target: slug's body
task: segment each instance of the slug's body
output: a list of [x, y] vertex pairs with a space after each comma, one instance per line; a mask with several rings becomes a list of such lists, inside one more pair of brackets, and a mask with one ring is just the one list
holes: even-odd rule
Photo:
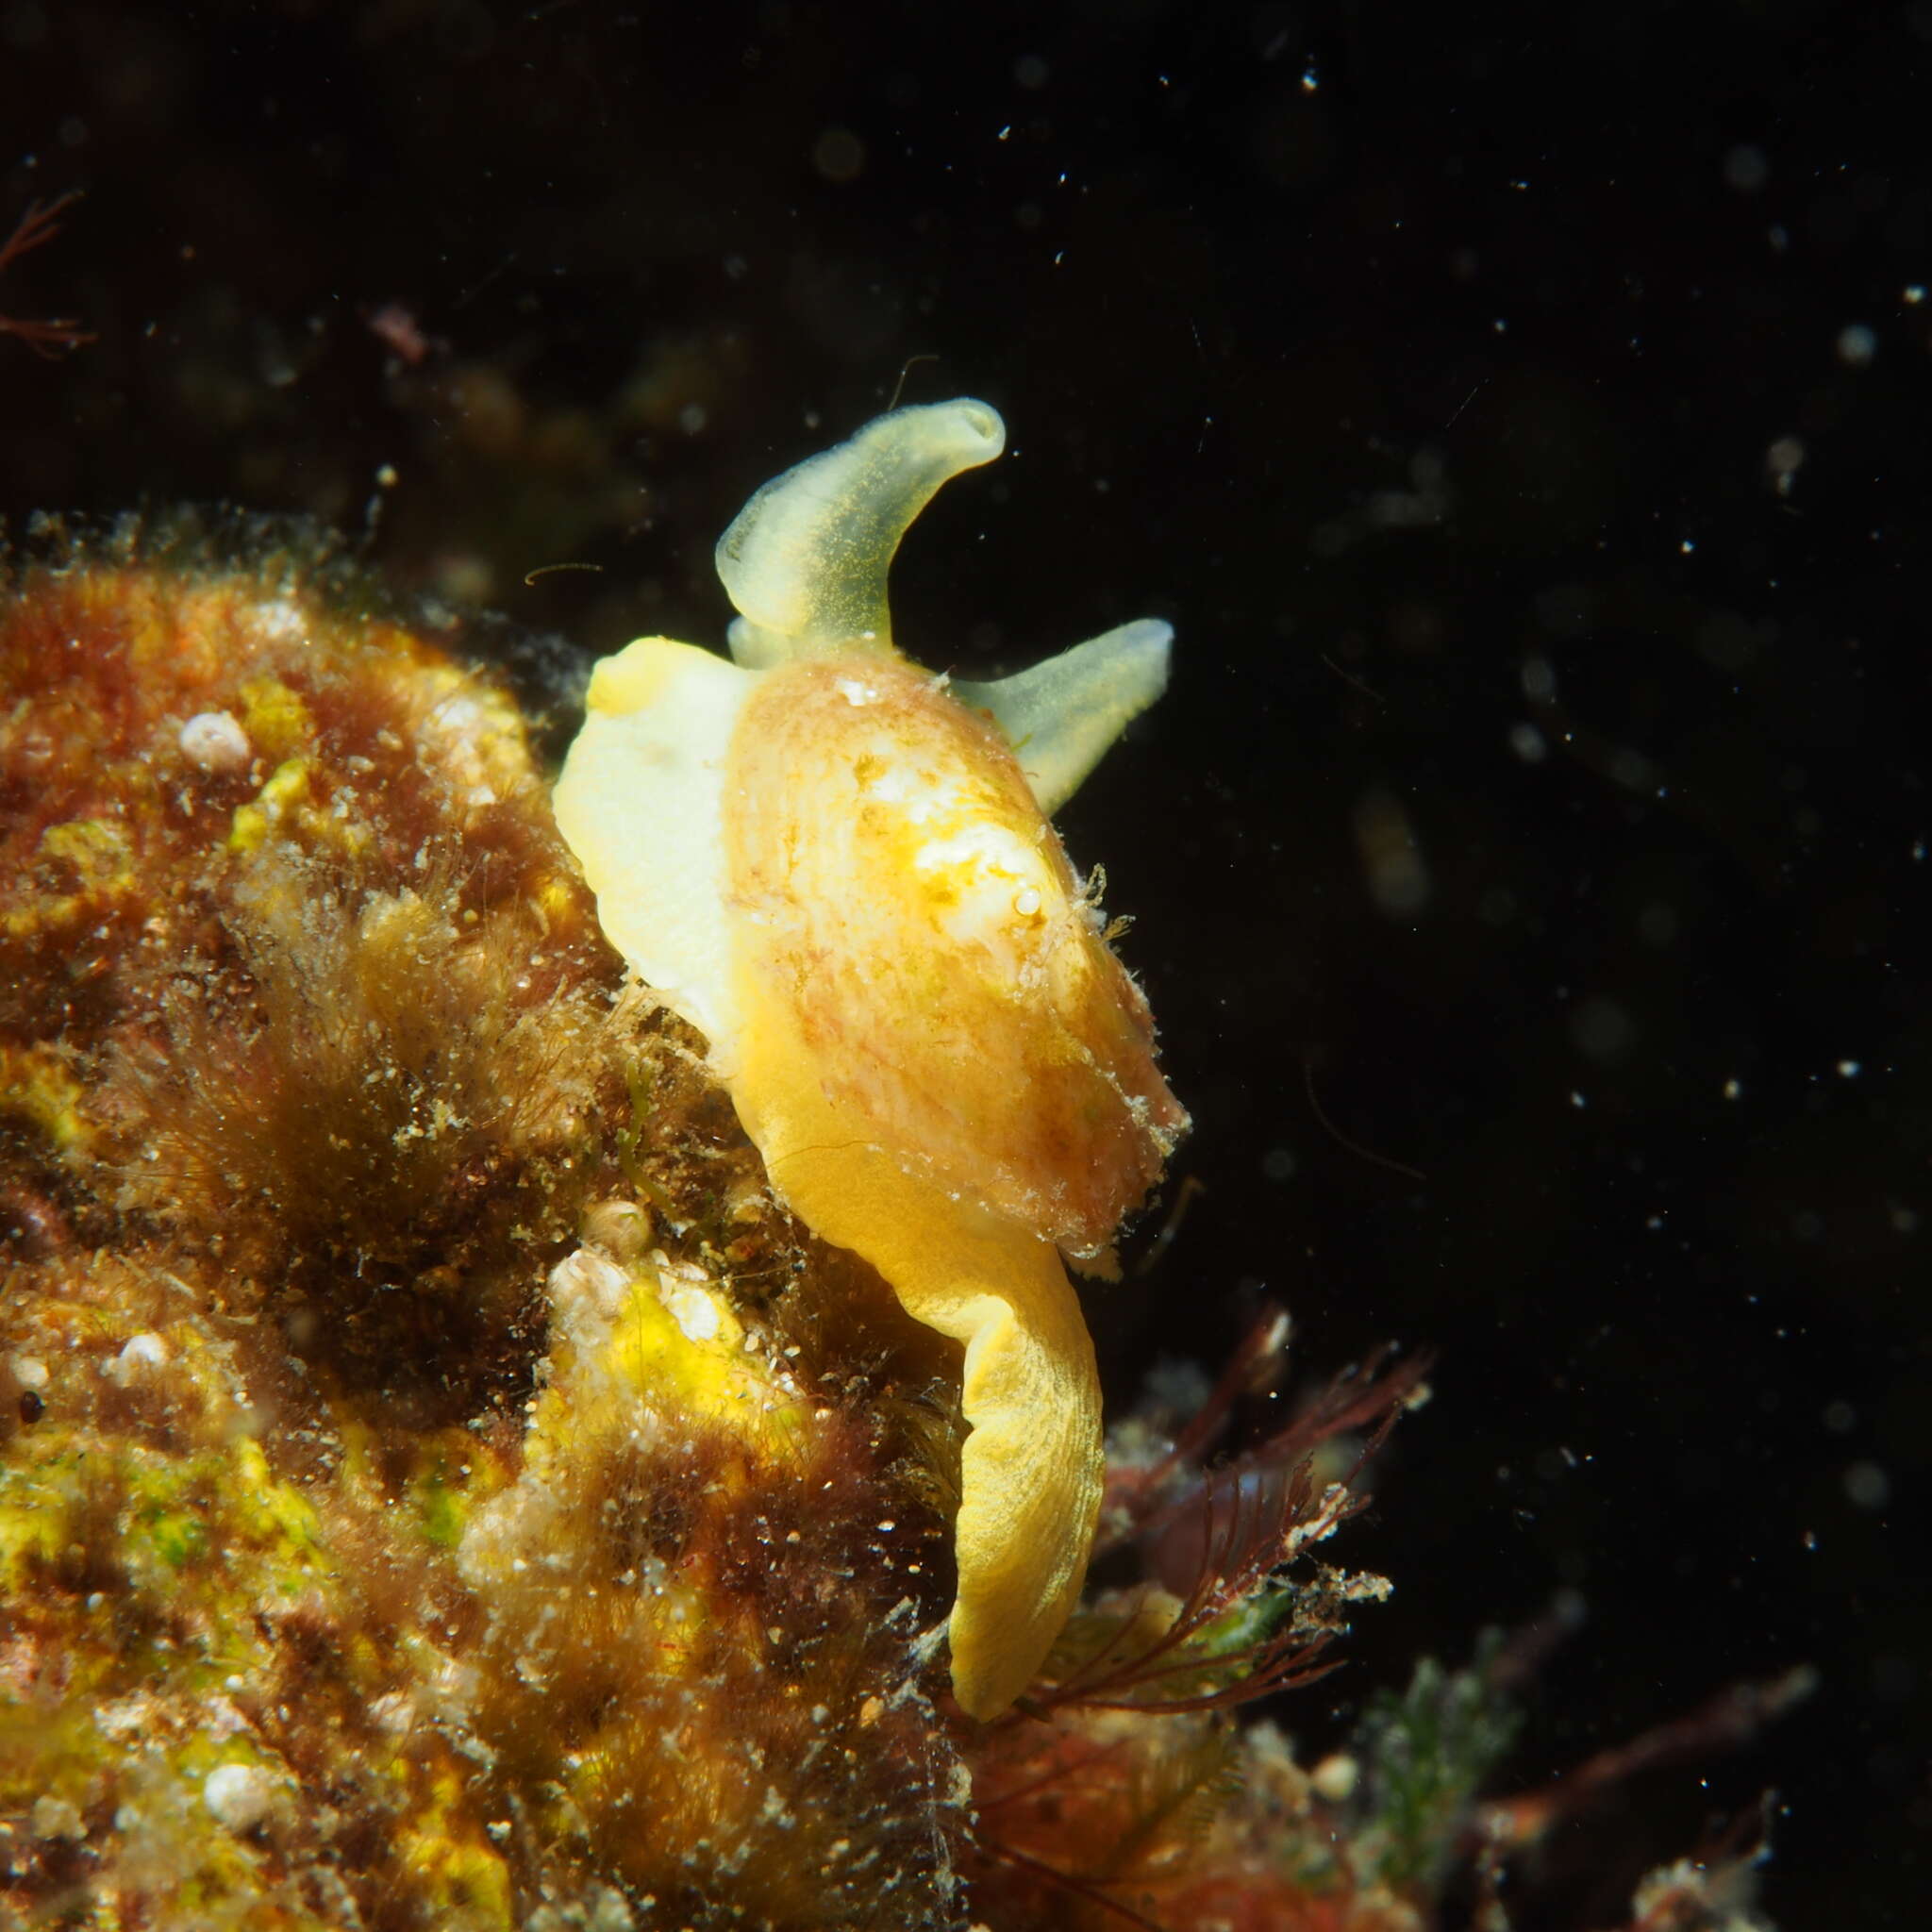
[[816, 1234], [871, 1262], [916, 1319], [965, 1344], [958, 1595], [949, 1624], [955, 1690], [964, 1709], [984, 1718], [1008, 1706], [1038, 1667], [1078, 1594], [1098, 1509], [1102, 1470], [1099, 1395], [1091, 1342], [1059, 1257], [1101, 1255], [1187, 1123], [1155, 1066], [1147, 1006], [1107, 946], [1046, 816], [1165, 681], [1168, 626], [1133, 624], [997, 687], [949, 687], [892, 648], [885, 601], [886, 571], [903, 530], [945, 478], [998, 453], [1004, 429], [986, 405], [962, 402], [895, 411], [759, 491], [718, 547], [720, 574], [742, 615], [731, 632], [736, 663], [667, 639], [641, 640], [596, 668], [586, 722], [557, 789], [557, 818], [596, 891], [604, 929], [641, 976], [696, 1025], [779, 1194]]

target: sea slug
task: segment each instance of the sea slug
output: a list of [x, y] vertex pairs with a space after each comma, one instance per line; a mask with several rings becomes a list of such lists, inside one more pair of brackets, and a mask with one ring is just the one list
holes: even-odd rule
[[819, 1237], [869, 1261], [917, 1320], [964, 1343], [962, 1493], [955, 1531], [958, 1586], [948, 1626], [958, 1702], [981, 1719], [1007, 1707], [1037, 1671], [1080, 1591], [1103, 1477], [1099, 1392], [1091, 1344], [1060, 1257], [1094, 1263], [1159, 1174], [1188, 1119], [1156, 1067], [1147, 1003], [1108, 946], [1098, 913], [1047, 821], [1123, 728], [1164, 689], [1172, 632], [1162, 622], [1133, 622], [999, 684], [968, 686], [917, 667], [891, 642], [887, 572], [903, 532], [944, 480], [1000, 453], [1005, 425], [987, 404], [960, 400], [891, 412], [760, 489], [718, 544], [717, 568], [736, 608], [729, 658], [664, 638], [641, 639], [595, 667], [587, 715], [555, 791], [556, 818], [597, 897], [599, 924], [641, 977], [707, 1037], [711, 1063], [784, 1201]]

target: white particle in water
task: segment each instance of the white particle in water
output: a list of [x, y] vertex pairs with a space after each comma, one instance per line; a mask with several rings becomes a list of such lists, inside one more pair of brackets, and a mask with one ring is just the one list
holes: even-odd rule
[[1838, 335], [1836, 346], [1839, 358], [1850, 367], [1863, 367], [1871, 363], [1875, 354], [1877, 340], [1874, 330], [1863, 324], [1851, 324], [1842, 328]]

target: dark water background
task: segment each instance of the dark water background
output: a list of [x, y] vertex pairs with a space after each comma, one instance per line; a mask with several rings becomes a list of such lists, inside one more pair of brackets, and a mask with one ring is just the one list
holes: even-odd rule
[[[976, 676], [1147, 612], [1179, 626], [1175, 688], [1063, 817], [1076, 859], [1101, 858], [1197, 1129], [1178, 1171], [1204, 1183], [1158, 1271], [1093, 1302], [1117, 1400], [1159, 1353], [1219, 1358], [1265, 1289], [1293, 1307], [1308, 1366], [1331, 1370], [1385, 1337], [1441, 1350], [1437, 1401], [1406, 1425], [1346, 1554], [1394, 1576], [1394, 1602], [1359, 1620], [1349, 1670], [1281, 1714], [1317, 1747], [1422, 1649], [1458, 1658], [1485, 1624], [1585, 1609], [1533, 1692], [1518, 1785], [1691, 1709], [1724, 1684], [1813, 1662], [1820, 1693], [1749, 1750], [1650, 1774], [1566, 1839], [1551, 1924], [1608, 1922], [1620, 1884], [1774, 1786], [1786, 1801], [1766, 1900], [1785, 1926], [1923, 1924], [1932, 1807], [1926, 1483], [1932, 1463], [1926, 653], [1932, 405], [1932, 5], [1597, 8], [1464, 24], [1451, 8], [1154, 4], [962, 8], [387, 4], [149, 7], [0, 0], [0, 231], [31, 202], [84, 188], [61, 235], [0, 278], [0, 313], [77, 317], [99, 340], [55, 362], [0, 335], [0, 510], [227, 500], [340, 523], [398, 580], [608, 649], [641, 629], [720, 636], [710, 542], [754, 485], [885, 407], [909, 356], [908, 399], [977, 393], [1007, 413], [1010, 455], [927, 513], [896, 575], [901, 641]], [[393, 303], [428, 341], [415, 364], [371, 325]], [[562, 558], [603, 567], [524, 585], [524, 571]]]

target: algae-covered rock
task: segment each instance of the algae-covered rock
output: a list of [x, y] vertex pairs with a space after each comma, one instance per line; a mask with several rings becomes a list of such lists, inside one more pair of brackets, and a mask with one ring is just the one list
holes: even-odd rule
[[285, 544], [217, 561], [208, 543], [124, 536], [17, 570], [0, 621], [0, 1195], [6, 1207], [0, 1486], [0, 1904], [83, 1924], [502, 1926], [548, 1923], [942, 1923], [956, 1790], [952, 1756], [921, 1699], [931, 1668], [915, 1640], [942, 1612], [945, 1415], [924, 1405], [933, 1361], [883, 1302], [858, 1350], [823, 1310], [868, 1307], [868, 1285], [828, 1299], [680, 1027], [623, 984], [563, 847], [509, 687], [376, 608], [366, 585]]

